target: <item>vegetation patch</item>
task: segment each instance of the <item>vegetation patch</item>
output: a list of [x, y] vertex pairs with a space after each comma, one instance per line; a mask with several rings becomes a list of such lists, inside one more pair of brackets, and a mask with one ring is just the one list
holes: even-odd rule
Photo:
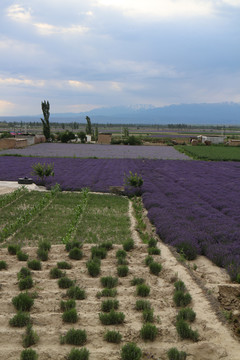
[[117, 312], [111, 309], [109, 313], [101, 313], [99, 314], [99, 318], [103, 325], [112, 325], [121, 324], [124, 322], [125, 316], [122, 312]]
[[85, 344], [87, 340], [87, 334], [85, 330], [77, 329], [73, 329], [73, 328], [69, 330], [66, 335], [62, 336], [61, 335], [60, 342], [62, 344], [69, 344], [74, 345], [81, 346]]
[[118, 331], [110, 330], [108, 331], [104, 334], [104, 340], [108, 342], [113, 343], [119, 344], [121, 342], [122, 336]]

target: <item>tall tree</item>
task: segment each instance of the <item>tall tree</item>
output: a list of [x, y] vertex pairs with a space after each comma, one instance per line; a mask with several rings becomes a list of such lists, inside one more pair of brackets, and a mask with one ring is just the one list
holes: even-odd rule
[[87, 125], [86, 126], [86, 134], [88, 135], [92, 135], [92, 126], [91, 122], [90, 117], [86, 116]]
[[49, 102], [44, 100], [45, 101], [41, 102], [42, 111], [43, 113], [44, 119], [41, 118], [41, 119], [43, 126], [43, 133], [46, 138], [46, 140], [49, 140], [50, 138], [50, 125], [49, 121], [50, 113], [50, 106]]

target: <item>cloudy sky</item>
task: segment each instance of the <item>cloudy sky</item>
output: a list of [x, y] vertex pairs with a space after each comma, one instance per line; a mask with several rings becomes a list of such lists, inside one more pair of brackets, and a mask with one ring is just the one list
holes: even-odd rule
[[48, 0], [1, 0], [0, 7], [0, 115], [32, 115], [41, 113], [41, 101], [49, 100], [53, 113], [88, 111], [92, 108], [124, 105], [128, 106], [142, 104], [157, 106], [185, 103], [193, 103], [240, 102], [240, 0]]

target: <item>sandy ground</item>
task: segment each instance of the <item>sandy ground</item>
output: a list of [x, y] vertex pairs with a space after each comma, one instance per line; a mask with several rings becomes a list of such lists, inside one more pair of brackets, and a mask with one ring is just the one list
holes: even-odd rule
[[[0, 181], [0, 195], [9, 193], [17, 189], [22, 187], [23, 186], [22, 184], [18, 184], [18, 182], [8, 181]], [[37, 186], [37, 185], [33, 183], [34, 184], [24, 185], [24, 187], [25, 187], [29, 190], [41, 191], [45, 191], [46, 190], [45, 187], [41, 186]]]
[[[92, 278], [87, 274], [86, 263], [90, 256], [91, 245], [87, 244], [83, 246], [84, 258], [79, 261], [70, 260], [62, 245], [53, 245], [49, 255], [49, 260], [43, 263], [43, 270], [33, 272], [34, 287], [32, 291], [37, 291], [38, 296], [30, 313], [33, 323], [33, 329], [39, 334], [39, 343], [33, 347], [39, 355], [39, 360], [64, 360], [71, 349], [72, 345], [60, 345], [59, 337], [72, 327], [86, 330], [88, 338], [86, 345], [90, 352], [90, 360], [120, 360], [120, 349], [124, 342], [135, 341], [143, 351], [143, 359], [167, 360], [166, 351], [173, 346], [188, 353], [187, 360], [240, 360], [240, 343], [229, 327], [221, 322], [204, 288], [216, 298], [219, 296], [219, 286], [224, 285], [231, 286], [229, 278], [225, 271], [215, 266], [204, 257], [200, 257], [196, 260], [197, 270], [192, 270], [190, 265], [181, 264], [172, 253], [169, 248], [160, 241], [161, 256], [154, 256], [156, 260], [162, 264], [163, 268], [159, 276], [150, 275], [148, 267], [144, 266], [144, 260], [147, 254], [147, 246], [141, 242], [135, 229], [134, 219], [131, 215], [133, 237], [135, 241], [135, 248], [127, 256], [129, 263], [129, 275], [125, 278], [119, 278], [119, 283], [117, 287], [119, 304], [119, 310], [125, 313], [125, 324], [116, 326], [105, 326], [100, 323], [98, 315], [102, 300], [96, 297], [97, 292], [101, 290], [100, 277]], [[0, 338], [1, 360], [19, 360], [22, 349], [22, 336], [25, 332], [25, 328], [13, 328], [9, 326], [9, 321], [16, 313], [15, 309], [11, 303], [12, 298], [19, 293], [17, 277], [18, 272], [26, 263], [17, 261], [16, 257], [8, 254], [7, 249], [0, 248], [0, 260], [7, 261], [8, 269], [0, 271]], [[59, 304], [61, 300], [65, 298], [66, 290], [59, 289], [57, 281], [49, 278], [49, 270], [58, 262], [64, 260], [70, 262], [73, 266], [71, 270], [66, 270], [67, 274], [71, 279], [76, 280], [77, 285], [85, 289], [88, 297], [84, 300], [78, 300], [76, 308], [79, 316], [79, 321], [75, 324], [66, 324], [62, 322]], [[200, 333], [199, 341], [195, 343], [190, 340], [182, 340], [178, 337], [175, 326], [176, 315], [178, 310], [173, 303], [174, 281], [178, 278], [183, 280], [193, 299], [191, 305], [197, 316], [192, 328]], [[141, 312], [135, 311], [135, 303], [137, 299], [135, 287], [130, 285], [130, 280], [134, 277], [144, 277], [151, 290], [149, 300], [154, 308], [155, 324], [158, 329], [157, 339], [153, 342], [144, 342], [140, 337], [140, 332], [143, 322]], [[117, 276], [116, 252], [121, 246], [115, 245], [101, 265], [101, 276]], [[116, 329], [123, 335], [122, 344], [118, 345], [106, 343], [103, 339], [106, 329]], [[26, 247], [22, 250], [27, 252], [31, 259], [36, 258], [36, 247]]]

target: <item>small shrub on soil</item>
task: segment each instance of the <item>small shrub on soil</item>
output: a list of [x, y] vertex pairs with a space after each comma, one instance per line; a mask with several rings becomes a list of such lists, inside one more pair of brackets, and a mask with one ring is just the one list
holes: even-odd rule
[[183, 339], [190, 339], [194, 341], [198, 341], [198, 338], [199, 336], [197, 331], [193, 331], [186, 321], [182, 320], [178, 320], [176, 324], [176, 328], [178, 333], [182, 340]]
[[38, 358], [38, 356], [35, 350], [31, 349], [26, 349], [21, 352], [20, 360], [37, 360]]
[[16, 255], [19, 250], [20, 252], [20, 246], [16, 244], [10, 244], [8, 247], [8, 253], [11, 255]]
[[74, 299], [69, 299], [71, 300], [63, 301], [63, 299], [60, 303], [60, 307], [61, 311], [66, 311], [76, 307], [76, 303]]
[[148, 254], [151, 255], [160, 255], [161, 253], [160, 249], [156, 247], [149, 247], [148, 250]]
[[137, 300], [136, 303], [135, 307], [137, 311], [148, 310], [152, 309], [151, 308], [151, 305], [149, 301], [147, 300]]
[[10, 320], [9, 322], [10, 326], [17, 327], [23, 327], [30, 323], [30, 318], [29, 313], [24, 312], [20, 311], [18, 311], [18, 313], [14, 316]]
[[155, 275], [159, 275], [159, 273], [160, 273], [162, 269], [162, 265], [156, 262], [151, 262], [149, 266], [150, 270], [151, 273]]
[[33, 281], [31, 276], [28, 276], [25, 278], [20, 279], [18, 285], [20, 290], [23, 291], [21, 290], [26, 290], [32, 288], [33, 286]]
[[5, 261], [1, 260], [3, 261], [0, 261], [0, 270], [7, 269], [7, 265]]
[[124, 345], [121, 350], [121, 360], [140, 360], [142, 356], [142, 352], [140, 348], [134, 343], [128, 343]]
[[153, 316], [154, 310], [152, 309], [147, 309], [143, 310], [143, 321], [149, 323], [155, 322], [154, 321], [154, 314]]
[[73, 240], [68, 242], [67, 243], [65, 246], [66, 251], [68, 251], [68, 252], [72, 249], [76, 247], [80, 249], [81, 249], [83, 244], [82, 243], [82, 242], [77, 240]]
[[125, 240], [123, 243], [123, 249], [128, 252], [129, 251], [133, 249], [134, 247], [134, 243], [133, 239], [130, 238], [130, 239]]
[[17, 252], [17, 257], [19, 261], [27, 261], [29, 256], [29, 255], [25, 253], [20, 250], [18, 251]]
[[60, 340], [61, 344], [65, 344], [76, 345], [81, 346], [85, 344], [87, 340], [87, 335], [85, 330], [78, 329], [76, 330], [72, 328], [72, 329], [69, 330], [66, 335], [61, 337]]
[[187, 307], [187, 308], [180, 309], [177, 316], [177, 321], [180, 320], [186, 320], [190, 322], [194, 322], [195, 318], [196, 318], [196, 314], [192, 309]]
[[106, 297], [115, 297], [117, 294], [117, 290], [115, 289], [110, 289], [107, 288], [103, 289], [104, 290], [98, 292], [97, 294], [97, 298]]
[[38, 246], [39, 249], [43, 249], [47, 251], [50, 251], [51, 247], [51, 245], [50, 241], [46, 240], [41, 240], [43, 241], [39, 241]]
[[117, 300], [105, 300], [103, 301], [102, 302], [101, 307], [101, 311], [106, 312], [110, 312], [112, 309], [117, 310], [119, 306], [119, 301]]
[[89, 358], [89, 351], [85, 348], [79, 349], [81, 350], [73, 348], [69, 354], [68, 353], [67, 360], [88, 360]]
[[42, 248], [38, 248], [37, 252], [37, 256], [40, 260], [45, 261], [49, 260], [48, 259], [48, 251]]
[[178, 291], [183, 291], [183, 293], [186, 289], [186, 287], [183, 281], [179, 280], [175, 282], [174, 285], [175, 289]]
[[118, 259], [117, 257], [117, 265], [128, 265], [128, 262], [126, 258], [119, 257]]
[[148, 247], [151, 248], [156, 248], [157, 244], [157, 240], [151, 237], [148, 242]]
[[110, 331], [110, 330], [106, 332], [104, 336], [104, 340], [111, 343], [115, 343], [119, 344], [121, 342], [122, 336], [119, 332], [112, 330], [114, 331]]
[[186, 242], [181, 242], [176, 246], [177, 250], [177, 252], [183, 255], [186, 260], [195, 260], [197, 256], [197, 251], [195, 247], [190, 243]]
[[34, 303], [34, 302], [33, 298], [28, 295], [30, 294], [25, 293], [21, 293], [12, 299], [12, 303], [17, 310], [20, 311], [30, 311], [31, 308]]
[[92, 259], [96, 257], [97, 258], [101, 259], [105, 259], [107, 255], [107, 249], [103, 247], [99, 246], [95, 246], [91, 248], [91, 255]]
[[176, 306], [181, 307], [179, 306], [183, 307], [186, 306], [190, 303], [192, 299], [190, 294], [188, 293], [185, 294], [184, 292], [180, 290], [176, 290], [174, 294], [173, 299], [176, 305]]
[[40, 260], [33, 259], [35, 260], [29, 260], [27, 264], [29, 266], [27, 267], [33, 270], [41, 270], [41, 264]]
[[53, 279], [58, 279], [62, 277], [65, 277], [66, 273], [65, 275], [65, 272], [61, 271], [62, 270], [56, 267], [55, 267], [51, 269], [50, 272], [50, 278]]
[[122, 312], [116, 312], [113, 310], [112, 310], [108, 313], [101, 313], [99, 314], [99, 318], [103, 325], [110, 325], [121, 324], [124, 322], [125, 316]]
[[28, 268], [24, 267], [22, 267], [18, 273], [18, 275], [17, 273], [18, 280], [23, 279], [27, 277], [31, 276], [31, 272]]
[[132, 282], [130, 282], [132, 286], [134, 286], [142, 284], [146, 281], [144, 280], [146, 279], [135, 277], [130, 281]]
[[157, 327], [154, 325], [150, 323], [147, 323], [143, 325], [140, 332], [140, 337], [141, 335], [142, 339], [146, 341], [147, 340], [154, 341], [158, 333]]
[[71, 286], [67, 291], [67, 296], [71, 298], [72, 299], [78, 300], [82, 300], [86, 298], [86, 294], [84, 289], [82, 289], [77, 286]]
[[129, 269], [127, 265], [119, 265], [117, 268], [117, 272], [119, 277], [126, 277], [128, 275]]
[[74, 285], [74, 281], [70, 279], [67, 277], [63, 277], [59, 279], [58, 282], [58, 286], [63, 289], [65, 289], [69, 288]]
[[100, 279], [102, 286], [106, 288], [111, 289], [117, 286], [118, 282], [118, 278], [117, 278], [110, 276], [106, 276], [108, 277], [103, 277]]
[[144, 284], [139, 284], [141, 285], [137, 285], [137, 296], [146, 297], [149, 295], [150, 291], [150, 287], [148, 285]]
[[148, 255], [145, 259], [145, 265], [149, 266], [150, 264], [150, 263], [154, 262], [154, 260], [152, 256]]
[[76, 323], [78, 321], [78, 317], [77, 312], [75, 308], [71, 308], [73, 309], [66, 310], [62, 315], [62, 320], [67, 323]]
[[72, 248], [69, 252], [69, 258], [76, 260], [81, 260], [83, 256], [82, 250], [76, 247], [74, 248]]
[[108, 251], [112, 249], [113, 247], [113, 243], [110, 241], [106, 241], [102, 243], [101, 242], [100, 247], [104, 248]]
[[39, 338], [36, 332], [32, 330], [32, 325], [30, 324], [27, 325], [25, 336], [24, 334], [23, 339], [23, 347], [27, 348], [37, 343], [39, 339]]
[[72, 267], [73, 266], [69, 263], [65, 261], [62, 261], [57, 263], [57, 267], [60, 269], [71, 269]]
[[176, 349], [178, 348], [172, 348], [168, 350], [167, 355], [169, 360], [186, 360], [187, 356], [187, 354], [186, 353], [181, 351], [181, 352]]
[[116, 258], [126, 258], [127, 254], [125, 250], [119, 249], [116, 253]]
[[93, 277], [97, 277], [100, 273], [100, 268], [101, 270], [99, 262], [95, 261], [95, 257], [94, 259], [88, 261], [86, 265], [88, 270], [89, 275]]

